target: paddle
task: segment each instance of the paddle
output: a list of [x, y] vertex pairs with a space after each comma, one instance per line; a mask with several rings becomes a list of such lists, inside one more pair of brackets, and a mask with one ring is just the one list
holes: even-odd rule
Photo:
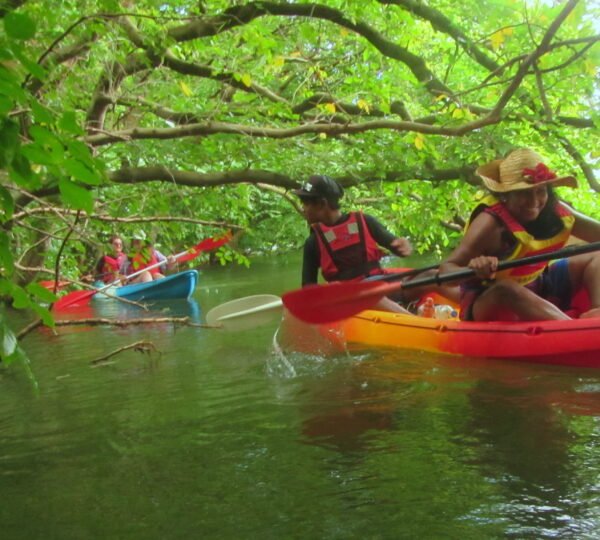
[[[278, 311], [284, 306], [280, 297], [274, 295], [262, 294], [245, 297], [230, 301], [212, 308], [206, 315], [207, 324], [220, 326], [227, 330], [245, 330], [270, 321], [274, 312]], [[392, 281], [416, 275], [425, 271], [437, 268], [439, 263], [430, 266], [376, 276], [368, 281]]]
[[[402, 288], [406, 289], [435, 284], [439, 285], [446, 282], [458, 281], [475, 276], [475, 271], [471, 269], [466, 269], [429, 277], [419, 278], [403, 283], [396, 284], [373, 281], [349, 282], [341, 282], [325, 285], [314, 285], [286, 293], [282, 297], [283, 303], [288, 310], [296, 317], [302, 321], [314, 324], [328, 323], [347, 318], [359, 312], [372, 307], [384, 297]], [[565, 258], [580, 254], [591, 252], [600, 249], [600, 241], [583, 245], [573, 245], [554, 252], [540, 254], [515, 260], [503, 261], [498, 264], [498, 271], [560, 258]]]
[[206, 315], [206, 323], [212, 325], [219, 325], [228, 330], [245, 330], [264, 323], [269, 322], [275, 312], [279, 312], [283, 305], [280, 297], [268, 294], [262, 294], [242, 298], [230, 301], [212, 308]]
[[[62, 309], [76, 304], [83, 305], [88, 302], [96, 293], [101, 293], [111, 287], [120, 283], [118, 279], [98, 289], [71, 292], [59, 299], [53, 306], [54, 309]], [[175, 255], [174, 258], [179, 261], [188, 261], [198, 256], [200, 253], [218, 248], [228, 242], [231, 238], [231, 234], [229, 233], [221, 237], [206, 239], [189, 249]], [[161, 261], [126, 276], [127, 281], [147, 271], [157, 268], [165, 263], [165, 261]]]
[[436, 263], [428, 266], [412, 269], [399, 272], [387, 273], [382, 274], [367, 278], [363, 281], [373, 282], [382, 281], [393, 281], [417, 275], [426, 271], [436, 269], [438, 268], [440, 263]]

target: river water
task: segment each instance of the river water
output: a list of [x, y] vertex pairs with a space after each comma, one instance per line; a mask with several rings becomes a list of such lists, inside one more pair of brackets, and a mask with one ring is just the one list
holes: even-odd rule
[[[600, 374], [597, 370], [454, 359], [430, 354], [387, 350], [356, 350], [335, 356], [298, 354], [277, 347], [277, 321], [239, 333], [168, 325], [60, 328], [57, 335], [41, 329], [21, 342], [30, 357], [33, 380], [19, 364], [0, 369], [0, 528], [3, 538], [273, 538], [389, 539], [410, 538], [599, 538], [600, 522]], [[298, 257], [256, 261], [251, 268], [213, 268], [203, 271], [193, 303], [178, 302], [155, 305], [149, 315], [202, 317], [202, 311], [234, 298], [260, 293], [278, 294], [298, 286]], [[141, 317], [140, 310], [107, 302], [71, 312], [70, 317]], [[113, 357], [110, 364], [92, 368], [92, 360], [139, 340], [152, 341], [158, 352], [147, 354], [131, 350]], [[16, 330], [25, 324], [18, 313], [7, 312]]]

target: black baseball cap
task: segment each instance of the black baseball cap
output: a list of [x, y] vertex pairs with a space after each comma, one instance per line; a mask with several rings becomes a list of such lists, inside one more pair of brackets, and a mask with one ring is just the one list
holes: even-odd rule
[[323, 198], [329, 201], [337, 201], [342, 197], [344, 192], [342, 187], [331, 177], [324, 175], [312, 175], [307, 181], [303, 183], [300, 189], [293, 190], [293, 193], [302, 198], [310, 198], [312, 199]]

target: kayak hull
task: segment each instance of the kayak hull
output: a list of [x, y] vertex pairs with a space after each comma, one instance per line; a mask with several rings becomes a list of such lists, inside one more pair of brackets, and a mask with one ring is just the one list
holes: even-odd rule
[[392, 347], [479, 358], [501, 359], [573, 366], [600, 368], [600, 319], [579, 319], [562, 321], [508, 322], [469, 322], [454, 320], [439, 320], [408, 315], [371, 311], [366, 311], [337, 324], [347, 342], [375, 346]]
[[[198, 279], [198, 272], [194, 269], [167, 276], [164, 278], [143, 283], [137, 283], [108, 289], [107, 293], [118, 297], [133, 301], [154, 300], [186, 299], [190, 297], [194, 291], [196, 287]], [[109, 295], [97, 294], [92, 297], [96, 300], [102, 300], [111, 299]]]
[[316, 325], [306, 325], [286, 312], [282, 324], [281, 334], [288, 348], [305, 353], [342, 351], [349, 346], [360, 346], [394, 348], [480, 359], [492, 359], [593, 368], [600, 368], [600, 319], [577, 319], [562, 321], [506, 322], [468, 322], [456, 320], [441, 320], [416, 316], [369, 310], [335, 323]]

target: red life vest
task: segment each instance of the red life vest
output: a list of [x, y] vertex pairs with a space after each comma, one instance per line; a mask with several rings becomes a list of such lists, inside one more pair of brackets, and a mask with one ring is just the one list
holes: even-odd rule
[[351, 212], [347, 220], [340, 224], [329, 227], [320, 223], [312, 225], [319, 246], [321, 271], [326, 281], [361, 279], [368, 276], [383, 273], [379, 263], [382, 253], [372, 236], [361, 212]]
[[[486, 197], [483, 202], [472, 215], [471, 220], [482, 210], [499, 218], [517, 241], [511, 253], [502, 260], [512, 260], [559, 250], [566, 244], [574, 223], [574, 216], [566, 207], [557, 202], [554, 207], [554, 211], [563, 224], [562, 229], [550, 238], [539, 239], [528, 233], [525, 229], [512, 215], [503, 204], [493, 197]], [[536, 279], [544, 270], [548, 264], [546, 261], [518, 267], [496, 273], [496, 279], [509, 278], [523, 285], [530, 283]]]
[[[131, 266], [135, 273], [136, 272], [148, 267], [154, 265], [158, 262], [154, 249], [145, 247], [138, 252], [130, 256]], [[160, 274], [160, 267], [156, 267], [148, 271], [154, 276], [155, 275]]]
[[126, 257], [126, 255], [122, 253], [116, 258], [114, 258], [108, 255], [104, 255], [103, 259], [102, 272], [102, 281], [105, 283], [111, 283], [117, 279], [120, 267]]

